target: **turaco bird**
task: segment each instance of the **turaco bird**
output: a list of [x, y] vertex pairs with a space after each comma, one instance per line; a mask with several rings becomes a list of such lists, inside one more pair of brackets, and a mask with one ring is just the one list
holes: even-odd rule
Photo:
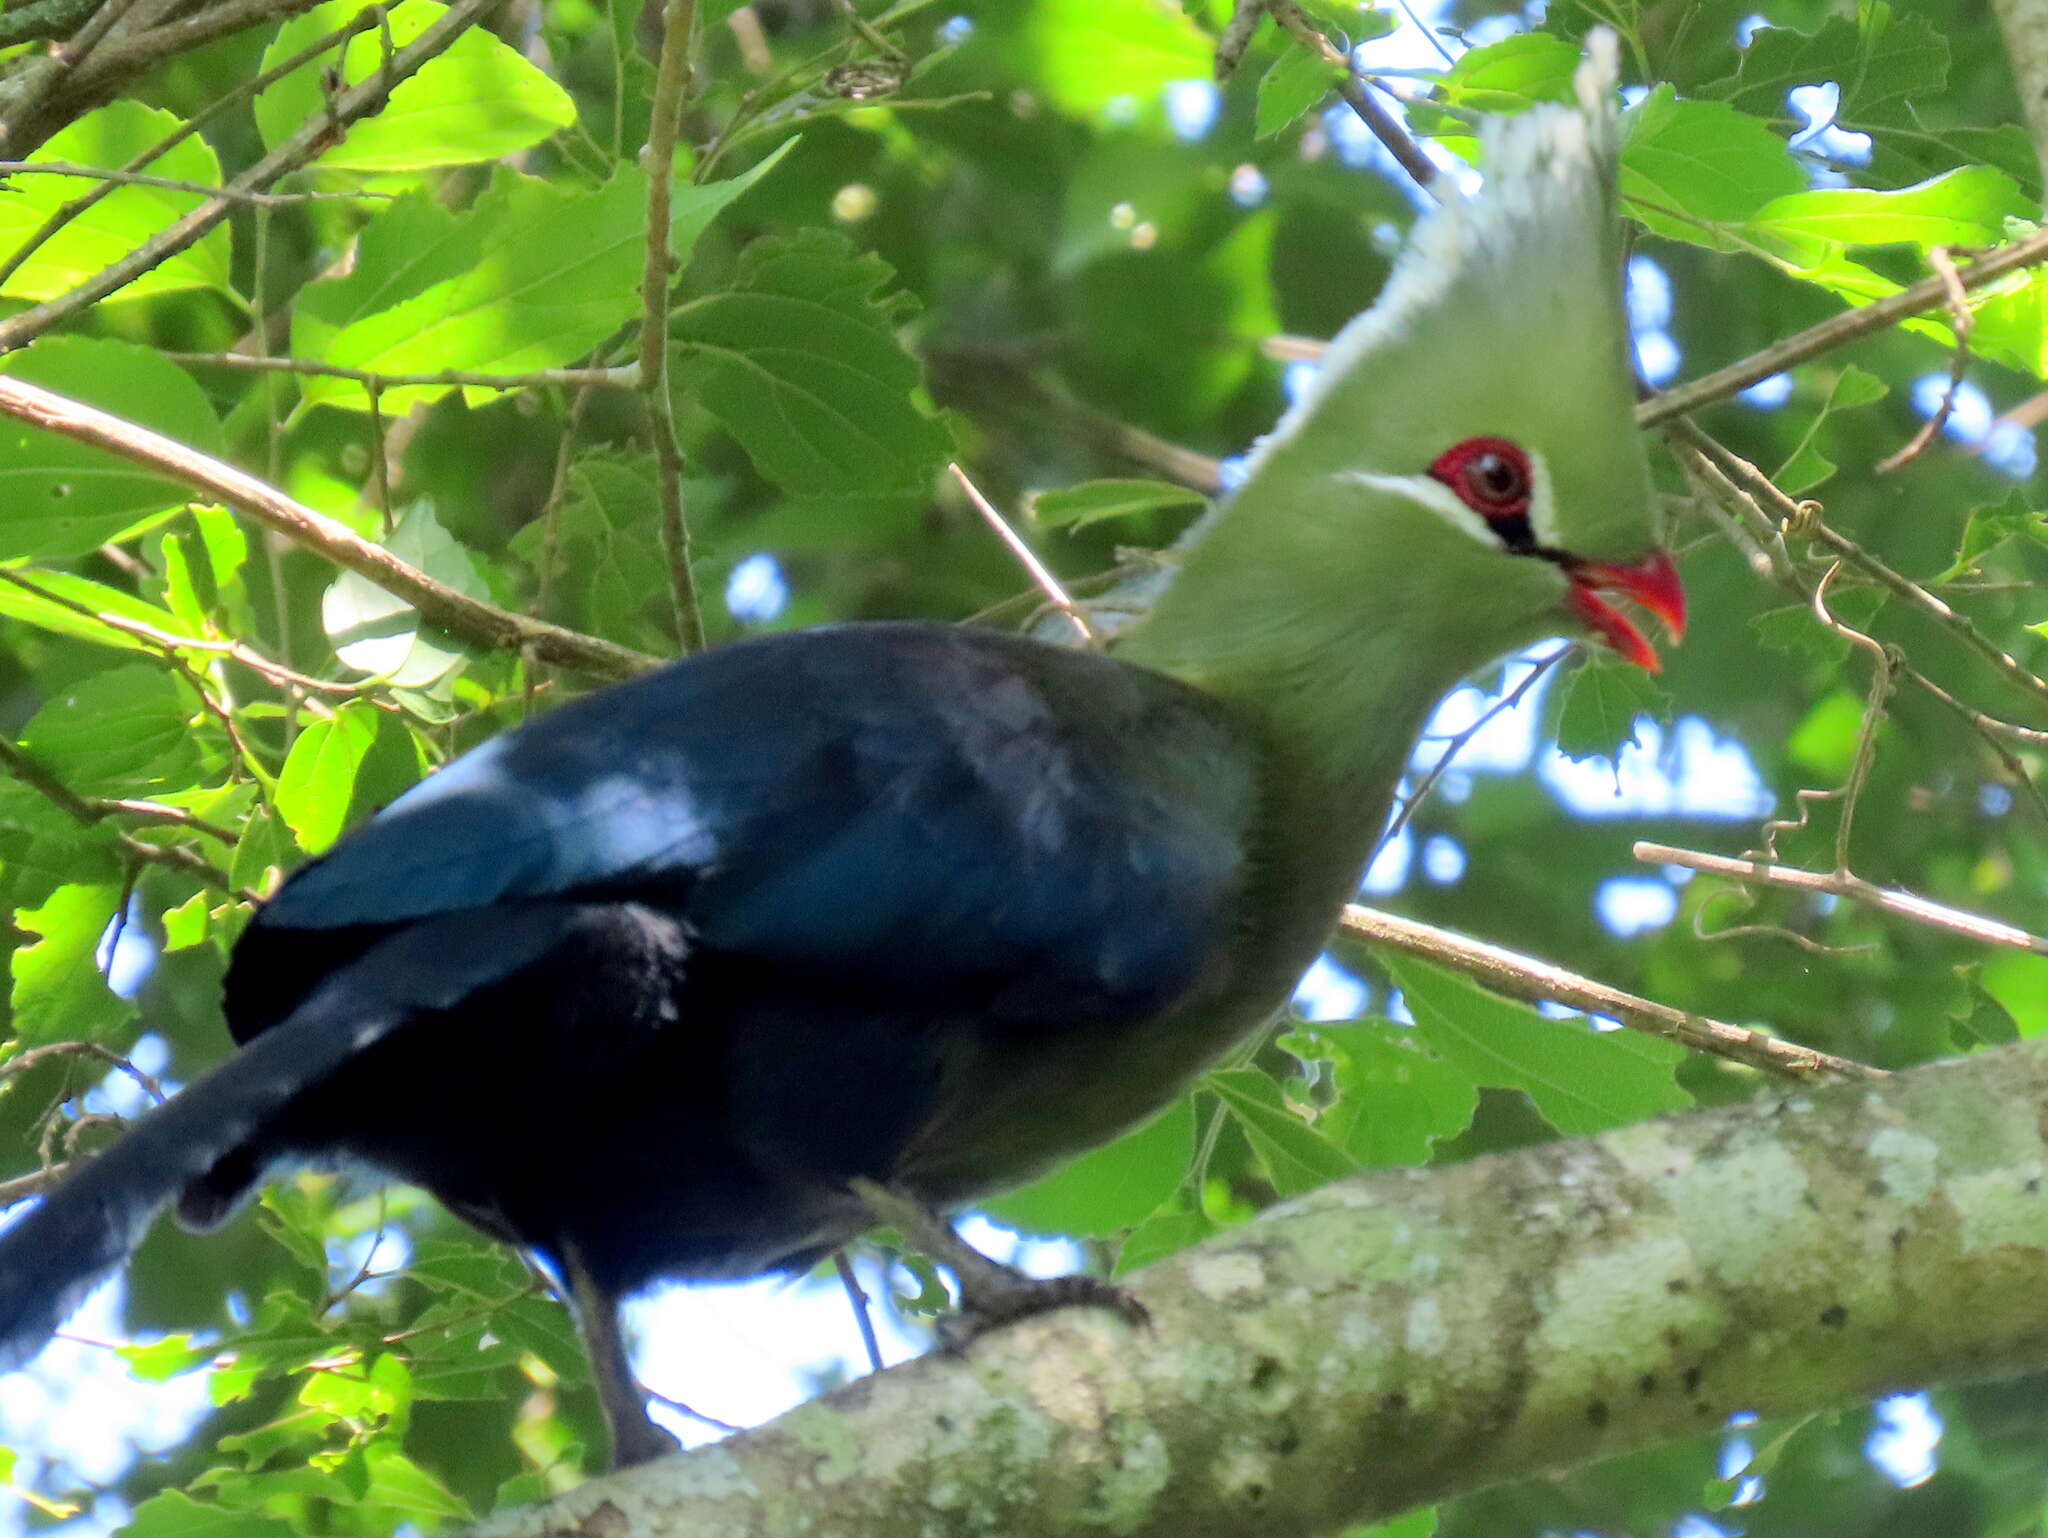
[[[1610, 78], [1584, 70], [1579, 109], [1545, 105], [1485, 128], [1484, 188], [1425, 217], [1377, 303], [1332, 344], [1315, 384], [1254, 454], [1248, 480], [1175, 551], [1169, 585], [1106, 654], [941, 623], [842, 624], [740, 642], [586, 696], [487, 743], [425, 780], [286, 882], [245, 931], [226, 979], [225, 1015], [240, 1050], [59, 1184], [0, 1239], [0, 1345], [19, 1363], [172, 1202], [188, 1223], [216, 1222], [277, 1163], [346, 1160], [419, 1184], [482, 1231], [535, 1251], [565, 1282], [591, 1349], [619, 1463], [665, 1452], [619, 1340], [618, 1300], [658, 1280], [742, 1277], [811, 1265], [888, 1213], [944, 1243], [940, 1212], [1022, 1181], [1144, 1119], [1283, 1007], [1357, 885], [1427, 711], [1464, 674], [1560, 629], [1590, 635], [1646, 667], [1657, 657], [1617, 595], [1681, 630], [1684, 608], [1635, 427], [1621, 298]], [[1033, 1284], [962, 1260], [963, 1305], [993, 1319], [1061, 1300], [1114, 1301], [1106, 1286]]]

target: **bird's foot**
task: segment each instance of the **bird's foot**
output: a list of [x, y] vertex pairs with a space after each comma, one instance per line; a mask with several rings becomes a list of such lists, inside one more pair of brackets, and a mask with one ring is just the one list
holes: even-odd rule
[[672, 1434], [655, 1424], [642, 1409], [619, 1409], [606, 1405], [613, 1441], [611, 1467], [616, 1470], [638, 1466], [666, 1457], [680, 1450], [681, 1444]]
[[1084, 1275], [1048, 1278], [1032, 1278], [987, 1257], [960, 1238], [946, 1222], [906, 1192], [868, 1180], [856, 1178], [851, 1187], [877, 1221], [896, 1228], [910, 1244], [953, 1272], [959, 1284], [959, 1310], [937, 1327], [942, 1346], [956, 1353], [986, 1332], [1032, 1315], [1075, 1305], [1109, 1308], [1137, 1328], [1150, 1324], [1149, 1314], [1133, 1295], [1110, 1281]]
[[1040, 1313], [1076, 1306], [1101, 1307], [1115, 1312], [1134, 1328], [1146, 1328], [1151, 1322], [1149, 1312], [1133, 1293], [1107, 1280], [1087, 1275], [1034, 1278], [990, 1262], [997, 1276], [979, 1275], [971, 1286], [962, 1272], [958, 1310], [937, 1325], [940, 1342], [948, 1352], [958, 1353], [988, 1331]]

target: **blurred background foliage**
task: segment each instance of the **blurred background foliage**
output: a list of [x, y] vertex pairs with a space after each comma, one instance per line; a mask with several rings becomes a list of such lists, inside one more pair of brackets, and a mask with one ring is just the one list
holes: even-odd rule
[[[1268, 21], [1220, 88], [1210, 76], [1228, 5], [1152, 0], [700, 0], [675, 199], [671, 369], [695, 578], [710, 639], [845, 618], [918, 615], [1027, 624], [1037, 605], [1017, 565], [943, 467], [956, 459], [1079, 595], [1176, 537], [1301, 385], [1305, 351], [1372, 299], [1424, 195], [1335, 94], [1332, 67]], [[2048, 931], [2048, 807], [2031, 784], [2048, 715], [2036, 582], [2048, 565], [2033, 423], [2048, 414], [2045, 286], [2024, 272], [1981, 294], [1959, 385], [1942, 316], [1868, 336], [1702, 409], [1698, 423], [2017, 662], [2001, 674], [1953, 623], [1845, 569], [1830, 603], [1980, 717], [1974, 726], [1917, 685], [1872, 695], [1871, 659], [1804, 601], [1834, 556], [1793, 530], [1780, 572], [1660, 454], [1695, 618], [1655, 682], [1544, 646], [1455, 693], [1416, 760], [1416, 798], [1367, 879], [1367, 898], [1676, 1005], [1891, 1068], [2048, 1028], [2048, 955], [1982, 944], [1820, 895], [1756, 890], [1631, 858], [1635, 839], [1738, 853], [1871, 756], [1847, 853], [1859, 876]], [[173, 57], [33, 149], [47, 164], [118, 169], [206, 113], [200, 129], [38, 241], [89, 180], [18, 170], [0, 188], [0, 321], [12, 345], [0, 368], [234, 461], [461, 591], [659, 655], [678, 649], [648, 415], [636, 392], [544, 372], [633, 359], [659, 17], [620, 0], [511, 0], [270, 193], [91, 307], [63, 297], [199, 204], [443, 14], [435, 0], [328, 1]], [[0, 433], [0, 710], [16, 747], [0, 795], [11, 1041], [0, 1074], [0, 1195], [11, 1198], [224, 1051], [217, 983], [251, 896], [441, 761], [589, 681], [420, 626], [405, 604], [164, 476], [17, 423]], [[539, 1280], [410, 1192], [316, 1172], [280, 1184], [221, 1236], [158, 1232], [120, 1286], [30, 1371], [0, 1379], [0, 1530], [274, 1535], [428, 1532], [580, 1480], [602, 1436], [574, 1334]], [[1470, 115], [1563, 98], [1587, 26], [1618, 29], [1630, 86], [1628, 299], [1648, 384], [1692, 378], [2038, 223], [2040, 181], [1995, 23], [1983, 0], [1567, 0], [1384, 7], [1314, 0], [1305, 17], [1373, 79], [1453, 184], [1472, 178]], [[1447, 1160], [1759, 1091], [1758, 1073], [1492, 999], [1450, 973], [1341, 940], [1304, 986], [1297, 1021], [1136, 1135], [991, 1208], [1012, 1229], [1081, 1242], [1025, 1257], [1132, 1268], [1358, 1166]], [[1387, 1531], [1422, 1534], [2020, 1534], [2048, 1522], [2048, 1389], [2028, 1381], [1896, 1398], [1790, 1426], [1704, 1426], [1698, 1439], [1411, 1516]], [[764, 1306], [833, 1309], [831, 1331], [734, 1364], [679, 1328], [677, 1394], [717, 1399], [719, 1373], [815, 1388], [858, 1369], [844, 1305], [807, 1282]], [[901, 1352], [939, 1297], [922, 1263], [878, 1249], [860, 1260]], [[1841, 797], [1775, 838], [1787, 864], [1834, 868]], [[357, 34], [251, 93], [254, 79], [351, 24]], [[1896, 470], [1877, 470], [1947, 405], [1933, 439]], [[383, 381], [455, 368], [503, 384]]]

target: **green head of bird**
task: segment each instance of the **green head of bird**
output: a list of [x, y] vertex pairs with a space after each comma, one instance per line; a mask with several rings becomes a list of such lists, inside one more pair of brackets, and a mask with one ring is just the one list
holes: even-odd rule
[[1506, 651], [1553, 633], [1589, 634], [1641, 666], [1657, 667], [1655, 648], [1615, 597], [1631, 599], [1678, 634], [1684, 623], [1684, 592], [1662, 541], [1661, 517], [1636, 425], [1616, 207], [1618, 136], [1611, 38], [1597, 37], [1578, 81], [1579, 106], [1544, 105], [1483, 125], [1483, 185], [1423, 217], [1378, 299], [1328, 346], [1314, 381], [1252, 457], [1247, 482], [1189, 539], [1178, 574], [1152, 617], [1133, 635], [1135, 656], [1225, 687], [1232, 648], [1258, 671], [1300, 670], [1313, 652], [1342, 668], [1347, 647], [1358, 665], [1417, 667], [1448, 683]]

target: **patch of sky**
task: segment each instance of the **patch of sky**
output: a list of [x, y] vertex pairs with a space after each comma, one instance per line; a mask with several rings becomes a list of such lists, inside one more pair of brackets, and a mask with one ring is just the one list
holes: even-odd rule
[[1794, 390], [1794, 380], [1788, 372], [1779, 372], [1763, 379], [1737, 393], [1737, 399], [1757, 410], [1766, 411], [1777, 410], [1789, 402]]
[[1255, 209], [1263, 204], [1269, 191], [1267, 178], [1255, 164], [1242, 163], [1233, 170], [1228, 184], [1229, 196], [1236, 206], [1243, 209]]
[[327, 1243], [330, 1268], [343, 1280], [363, 1279], [355, 1282], [352, 1290], [373, 1298], [388, 1290], [411, 1260], [413, 1248], [409, 1235], [395, 1226], [385, 1225], [369, 1232]]
[[1224, 492], [1234, 491], [1243, 485], [1249, 474], [1249, 455], [1232, 455], [1220, 460], [1217, 467], [1218, 488]]
[[1924, 1392], [1890, 1395], [1874, 1405], [1875, 1428], [1865, 1443], [1864, 1452], [1869, 1461], [1897, 1485], [1907, 1489], [1929, 1480], [1939, 1468], [1938, 1449], [1945, 1425]]
[[1477, 772], [1514, 773], [1526, 768], [1534, 756], [1541, 717], [1540, 702], [1549, 680], [1540, 681], [1514, 708], [1499, 711], [1472, 730], [1526, 675], [1526, 670], [1561, 644], [1551, 639], [1525, 650], [1505, 665], [1497, 691], [1466, 683], [1453, 691], [1437, 706], [1410, 761], [1413, 768], [1427, 771], [1443, 754], [1447, 741], [1468, 730], [1473, 732], [1454, 757], [1457, 770], [1466, 776]]
[[1664, 927], [1676, 914], [1678, 902], [1676, 893], [1667, 882], [1653, 877], [1627, 876], [1610, 878], [1599, 885], [1594, 898], [1595, 912], [1604, 926], [1617, 937], [1626, 938]]
[[1720, 820], [1752, 820], [1768, 814], [1774, 802], [1747, 750], [1735, 739], [1719, 737], [1705, 719], [1682, 716], [1668, 733], [1645, 716], [1635, 721], [1636, 742], [1625, 744], [1616, 759], [1595, 756], [1576, 761], [1553, 749], [1539, 762], [1539, 776], [1565, 806], [1578, 815], [1591, 818], [1659, 816], [1681, 816]]
[[2013, 804], [2013, 794], [2006, 786], [1996, 783], [1986, 783], [1980, 787], [1977, 800], [1978, 808], [1981, 814], [1990, 818], [2002, 817], [2009, 812]]
[[1739, 1434], [1730, 1436], [1720, 1448], [1717, 1463], [1717, 1476], [1724, 1480], [1738, 1480], [1730, 1497], [1730, 1505], [1752, 1504], [1761, 1497], [1764, 1487], [1762, 1478], [1743, 1475], [1755, 1459], [1755, 1448], [1749, 1438]]
[[1421, 212], [1435, 206], [1432, 196], [1415, 182], [1386, 148], [1356, 116], [1349, 106], [1340, 103], [1325, 110], [1321, 120], [1323, 130], [1343, 164], [1354, 169], [1374, 171], [1400, 189], [1417, 211]]
[[767, 552], [759, 552], [745, 558], [735, 566], [727, 581], [724, 598], [730, 614], [742, 623], [766, 623], [778, 617], [786, 607], [790, 596], [788, 584], [777, 557]]
[[1734, 32], [1735, 44], [1742, 49], [1749, 46], [1757, 32], [1773, 26], [1769, 19], [1761, 13], [1752, 13], [1736, 21]]
[[[121, 1318], [124, 1285], [117, 1277], [94, 1289], [67, 1323], [65, 1338], [54, 1339], [24, 1370], [0, 1375], [0, 1443], [21, 1455], [12, 1479], [25, 1486], [41, 1483], [103, 1485], [113, 1482], [139, 1456], [160, 1453], [181, 1441], [210, 1406], [205, 1372], [193, 1372], [155, 1384], [130, 1379], [124, 1359], [99, 1342], [127, 1338]], [[92, 1514], [62, 1529], [67, 1538], [112, 1532], [126, 1517], [125, 1507], [94, 1508]], [[0, 1535], [26, 1534], [31, 1511], [24, 1502], [0, 1501]], [[44, 1476], [52, 1466], [65, 1471], [52, 1480]]]
[[1424, 842], [1421, 851], [1421, 865], [1425, 878], [1434, 884], [1443, 885], [1453, 884], [1460, 880], [1467, 869], [1468, 861], [1464, 849], [1446, 834], [1431, 834]]
[[[81, 1107], [87, 1114], [116, 1116], [131, 1119], [144, 1113], [155, 1101], [134, 1076], [119, 1068], [106, 1074], [81, 1100]], [[170, 1059], [169, 1043], [159, 1034], [153, 1032], [142, 1035], [127, 1055], [128, 1061], [138, 1073], [154, 1078], [166, 1094], [174, 1093], [179, 1085], [162, 1077]]]
[[1175, 136], [1185, 142], [1200, 141], [1211, 131], [1220, 113], [1221, 97], [1218, 87], [1212, 81], [1197, 79], [1171, 81], [1164, 87], [1163, 100], [1168, 123]]
[[1677, 373], [1683, 355], [1668, 330], [1673, 312], [1673, 290], [1668, 276], [1659, 264], [1645, 255], [1635, 255], [1627, 266], [1626, 301], [1639, 367], [1645, 379], [1653, 385], [1666, 382]]
[[1462, 41], [1467, 48], [1483, 47], [1528, 30], [1530, 25], [1522, 16], [1511, 13], [1500, 13], [1483, 17], [1463, 29]]
[[[1840, 86], [1834, 81], [1793, 87], [1787, 94], [1787, 105], [1805, 124], [1790, 137], [1789, 146], [1794, 152], [1825, 162], [1861, 165], [1870, 161], [1874, 145], [1869, 135], [1842, 128], [1836, 121], [1840, 102]], [[1846, 185], [1845, 179], [1823, 168], [1814, 172], [1814, 185]]]
[[1318, 363], [1305, 360], [1295, 360], [1287, 363], [1283, 371], [1282, 380], [1283, 393], [1290, 407], [1298, 404], [1313, 384], [1320, 372]]
[[[1377, 851], [1360, 884], [1360, 890], [1368, 894], [1384, 896], [1398, 891], [1406, 882], [1414, 857], [1415, 841], [1411, 831], [1405, 826], [1393, 838], [1385, 841]], [[1403, 795], [1408, 792], [1404, 784]]]
[[955, 15], [940, 25], [937, 31], [938, 40], [944, 45], [957, 45], [964, 42], [973, 34], [974, 24], [973, 19], [965, 15]]
[[[1967, 379], [1955, 387], [1952, 405], [1941, 430], [1946, 437], [1975, 450], [1988, 466], [2014, 479], [2025, 479], [2034, 472], [2039, 457], [2034, 430], [2017, 422], [2002, 422], [1985, 391]], [[1923, 375], [1912, 384], [1911, 402], [1923, 418], [1933, 417], [1950, 391], [1950, 375], [1942, 372]]]
[[1327, 953], [1318, 957], [1300, 981], [1293, 996], [1293, 1007], [1303, 1019], [1313, 1022], [1350, 1020], [1362, 1015], [1370, 1001], [1370, 989], [1362, 980], [1336, 962]]
[[1729, 1538], [1728, 1531], [1704, 1516], [1696, 1513], [1689, 1513], [1680, 1517], [1671, 1530], [1670, 1538]]
[[[635, 1369], [648, 1386], [733, 1425], [755, 1425], [810, 1399], [821, 1382], [861, 1377], [868, 1369], [849, 1300], [837, 1280], [768, 1278], [744, 1283], [666, 1287], [626, 1306], [628, 1326], [638, 1345]], [[1086, 1263], [1080, 1248], [1068, 1241], [1027, 1239], [976, 1214], [958, 1224], [959, 1235], [982, 1251], [1033, 1276], [1066, 1275]], [[901, 1320], [892, 1309], [870, 1305], [883, 1360], [890, 1366], [920, 1354], [928, 1344], [926, 1332]], [[689, 1447], [719, 1440], [719, 1431], [666, 1410], [656, 1401], [652, 1413]], [[856, 1255], [855, 1266], [864, 1290], [873, 1298], [887, 1298], [895, 1288], [871, 1255]]]
[[139, 895], [131, 895], [126, 907], [109, 921], [98, 942], [95, 955], [96, 963], [112, 992], [124, 999], [133, 998], [141, 989], [156, 964], [159, 949], [147, 929]]

